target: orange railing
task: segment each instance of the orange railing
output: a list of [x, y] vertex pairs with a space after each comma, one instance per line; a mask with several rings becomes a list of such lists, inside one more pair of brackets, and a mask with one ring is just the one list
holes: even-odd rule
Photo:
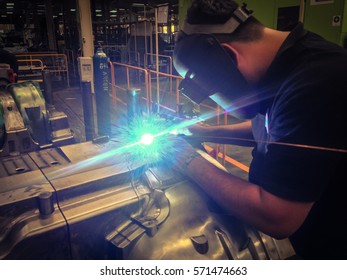
[[132, 87], [130, 79], [130, 69], [140, 71], [138, 72], [143, 72], [144, 76], [146, 98], [146, 102], [147, 112], [149, 115], [150, 111], [150, 107], [149, 100], [150, 100], [149, 96], [148, 77], [148, 72], [146, 69], [136, 66], [115, 62], [110, 62], [111, 82], [111, 89], [112, 93], [113, 105], [115, 105], [117, 101], [121, 101], [117, 97], [116, 86], [115, 71], [114, 66], [117, 65], [117, 66], [125, 68], [126, 72], [127, 89], [131, 88]]
[[163, 105], [159, 103], [160, 95], [160, 83], [156, 83], [157, 85], [156, 91], [157, 93], [157, 102], [156, 100], [157, 105], [170, 111], [177, 113], [178, 111], [178, 105], [180, 102], [180, 94], [178, 89], [179, 87], [179, 83], [182, 79], [182, 77], [174, 75], [161, 72], [158, 72], [154, 70], [148, 70], [149, 76], [149, 81], [148, 79], [149, 84], [150, 102], [151, 104], [155, 103], [153, 102], [152, 93], [153, 89], [152, 84], [152, 75], [154, 75], [158, 78], [163, 77], [169, 78], [170, 82], [169, 95], [172, 95], [172, 79], [175, 79], [176, 81], [175, 93], [176, 97], [176, 104], [175, 109], [173, 108], [167, 108], [169, 107]]
[[[172, 57], [167, 55], [160, 55], [159, 53], [158, 58], [161, 58], [168, 59], [169, 63], [169, 69], [168, 74], [172, 75], [173, 71], [173, 66]], [[145, 53], [144, 56], [144, 67], [147, 68], [148, 68], [147, 58], [148, 56], [152, 58], [152, 57], [156, 57], [157, 55], [153, 53]], [[172, 78], [174, 77], [169, 77], [170, 81], [170, 92], [172, 92]]]
[[[152, 70], [145, 69], [140, 67], [114, 62], [110, 62], [111, 74], [111, 82], [112, 96], [114, 101], [113, 104], [116, 105], [116, 101], [120, 101], [121, 103], [126, 105], [126, 102], [118, 98], [116, 92], [116, 88], [118, 88], [125, 91], [133, 86], [130, 76], [130, 70], [138, 71], [143, 73], [144, 77], [143, 81], [146, 94], [146, 97], [142, 98], [146, 100], [147, 111], [148, 115], [152, 110], [153, 104], [170, 111], [176, 113], [178, 112], [178, 106], [182, 97], [179, 91], [179, 83], [182, 79], [182, 77]], [[169, 95], [175, 94], [176, 98], [175, 99], [176, 103], [174, 107], [170, 107], [159, 103], [161, 93], [165, 92], [159, 88], [154, 88], [152, 84], [152, 75], [156, 75], [157, 77], [164, 77], [176, 80], [175, 85], [174, 93], [172, 93], [172, 88], [170, 88]], [[214, 149], [206, 144], [205, 147], [207, 151], [214, 154], [216, 159], [222, 158], [222, 163], [224, 166], [227, 162], [247, 172], [250, 168], [227, 155], [226, 150], [227, 145], [223, 144], [221, 149], [219, 144]], [[222, 121], [224, 125], [228, 124], [228, 113], [220, 108], [216, 103], [216, 107], [202, 103], [200, 106], [204, 107], [210, 110], [215, 110], [216, 124], [220, 125]], [[116, 84], [115, 71], [115, 66], [125, 68], [126, 82], [127, 89]], [[156, 90], [157, 94], [156, 100], [153, 100], [153, 90]], [[221, 122], [221, 115], [223, 115], [223, 119]], [[160, 85], [160, 82], [155, 84]]]
[[38, 82], [42, 82], [42, 72], [45, 68], [43, 63], [42, 60], [38, 59], [19, 59], [18, 61], [17, 59], [18, 65], [18, 81], [22, 81], [33, 80]]
[[45, 69], [48, 69], [50, 72], [62, 77], [62, 72], [66, 77], [68, 87], [70, 87], [69, 74], [69, 70], [67, 56], [64, 54], [42, 53], [27, 53], [25, 54], [17, 54], [16, 57], [21, 60], [22, 59], [30, 59], [28, 60], [37, 59], [41, 59], [43, 62]]
[[[116, 89], [117, 87], [123, 90], [127, 90], [116, 84], [115, 71], [114, 67], [117, 66], [125, 68], [126, 82], [127, 88], [133, 87], [132, 82], [130, 78], [130, 70], [135, 70], [143, 73], [143, 79], [144, 87], [146, 95], [145, 99], [148, 113], [152, 111], [153, 104], [156, 104], [165, 109], [176, 113], [178, 109], [179, 100], [180, 96], [178, 89], [179, 81], [183, 78], [174, 75], [150, 70], [136, 66], [115, 62], [110, 62], [111, 76], [111, 86], [112, 96], [114, 101], [114, 105], [117, 101], [120, 101], [118, 97], [117, 98], [117, 93]], [[175, 108], [171, 108], [160, 103], [158, 97], [156, 101], [153, 101], [153, 88], [151, 78], [153, 73], [165, 77], [172, 79], [176, 79], [176, 86], [175, 90], [176, 98], [177, 103]], [[170, 94], [172, 94], [172, 87], [170, 87]], [[159, 92], [161, 90], [158, 88]]]
[[[161, 58], [168, 59], [169, 63], [169, 69], [168, 74], [172, 74], [173, 66], [172, 61], [172, 57], [167, 55], [160, 55], [159, 53], [158, 58]], [[144, 67], [147, 68], [148, 68], [147, 58], [148, 56], [152, 57], [156, 57], [156, 54], [152, 53], [145, 53], [144, 56]]]

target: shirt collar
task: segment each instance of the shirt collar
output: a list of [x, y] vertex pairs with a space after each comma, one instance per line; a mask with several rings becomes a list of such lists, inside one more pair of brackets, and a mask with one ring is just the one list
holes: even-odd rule
[[276, 59], [279, 56], [292, 46], [301, 38], [305, 35], [307, 34], [307, 30], [305, 30], [302, 23], [300, 22], [296, 24], [281, 46], [275, 58], [274, 63]]

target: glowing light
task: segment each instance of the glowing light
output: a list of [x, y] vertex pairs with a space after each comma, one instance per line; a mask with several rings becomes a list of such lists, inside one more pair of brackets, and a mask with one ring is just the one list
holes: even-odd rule
[[124, 144], [128, 143], [133, 144], [126, 151], [128, 161], [134, 161], [138, 160], [144, 163], [153, 163], [163, 158], [163, 153], [169, 149], [170, 144], [167, 140], [167, 135], [168, 133], [167, 128], [171, 126], [171, 123], [163, 119], [155, 117], [135, 117], [129, 126], [120, 127], [116, 133], [118, 141]]
[[[103, 162], [107, 162], [116, 157], [116, 161], [127, 165], [132, 163], [149, 164], [164, 160], [171, 156], [173, 150], [179, 149], [175, 142], [175, 137], [171, 134], [181, 134], [183, 130], [186, 134], [188, 130], [187, 127], [203, 119], [194, 119], [177, 122], [153, 117], [136, 117], [129, 126], [118, 127], [114, 141], [119, 143], [119, 147], [92, 157], [61, 168], [58, 170], [53, 170], [48, 176], [51, 180], [70, 175], [79, 172], [89, 170]], [[214, 114], [205, 114], [204, 119], [210, 118]]]
[[151, 145], [153, 143], [154, 137], [152, 134], [146, 133], [148, 134], [144, 134], [141, 138], [140, 143], [144, 144], [145, 145]]

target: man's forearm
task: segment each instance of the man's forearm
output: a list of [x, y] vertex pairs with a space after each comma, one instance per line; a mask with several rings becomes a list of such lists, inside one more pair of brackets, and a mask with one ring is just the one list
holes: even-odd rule
[[265, 191], [260, 187], [254, 184], [239, 178], [221, 170], [201, 157], [196, 157], [188, 166], [186, 174], [194, 181], [223, 208], [230, 214], [239, 218], [262, 231], [275, 237], [280, 238], [288, 236], [294, 232], [302, 223], [311, 207], [313, 203], [303, 203], [285, 200], [275, 196]]
[[211, 126], [205, 127], [198, 131], [193, 131], [193, 136], [199, 138], [203, 142], [210, 142], [224, 144], [232, 144], [246, 146], [254, 146], [255, 143], [253, 137], [252, 132], [251, 121], [247, 121], [236, 124], [217, 126]]

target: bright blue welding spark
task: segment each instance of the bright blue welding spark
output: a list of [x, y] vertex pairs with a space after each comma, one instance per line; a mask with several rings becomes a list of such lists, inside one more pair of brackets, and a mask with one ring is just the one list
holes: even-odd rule
[[51, 180], [59, 178], [64, 177], [80, 172], [87, 171], [92, 166], [105, 161], [115, 156], [120, 156], [124, 154], [127, 150], [132, 148], [134, 146], [139, 145], [139, 142], [135, 143], [133, 143], [119, 147], [120, 148], [113, 149], [107, 152], [102, 153], [93, 157], [70, 164], [61, 168], [57, 170], [52, 171], [47, 174], [48, 178]]
[[[56, 171], [50, 173], [49, 179], [52, 179], [67, 176], [87, 169], [91, 169], [93, 165], [103, 162], [115, 156], [119, 157], [120, 161], [131, 162], [139, 160], [145, 164], [155, 162], [166, 158], [171, 155], [171, 151], [180, 148], [175, 146], [175, 142], [173, 138], [168, 137], [169, 134], [180, 134], [183, 130], [183, 134], [191, 125], [216, 117], [216, 111], [212, 112], [202, 115], [198, 118], [185, 120], [178, 123], [159, 120], [155, 117], [143, 118], [138, 118], [134, 120], [130, 126], [121, 128], [115, 133], [117, 140], [122, 146], [110, 151], [65, 167]], [[233, 102], [233, 104], [222, 104], [226, 108], [225, 112], [232, 114], [234, 110], [239, 109], [270, 97], [268, 96], [258, 99], [260, 95], [248, 95]], [[146, 145], [151, 141], [141, 139], [147, 134], [152, 134], [152, 144]]]
[[119, 157], [121, 162], [130, 162], [139, 161], [143, 163], [143, 164], [152, 163], [165, 159], [166, 156], [170, 156], [172, 150], [177, 149], [175, 146], [175, 141], [167, 137], [174, 131], [181, 131], [194, 124], [211, 118], [215, 116], [214, 112], [200, 116], [198, 119], [189, 119], [177, 123], [153, 117], [147, 118], [138, 118], [134, 120], [130, 126], [121, 127], [114, 135], [117, 135], [116, 140], [122, 145], [120, 147], [85, 160], [80, 161], [51, 172], [49, 174], [49, 179], [54, 179], [64, 177], [91, 169], [93, 165], [105, 162], [115, 156]]
[[140, 142], [141, 143], [145, 145], [151, 145], [153, 143], [154, 137], [152, 134], [148, 133], [145, 134], [141, 137]]

